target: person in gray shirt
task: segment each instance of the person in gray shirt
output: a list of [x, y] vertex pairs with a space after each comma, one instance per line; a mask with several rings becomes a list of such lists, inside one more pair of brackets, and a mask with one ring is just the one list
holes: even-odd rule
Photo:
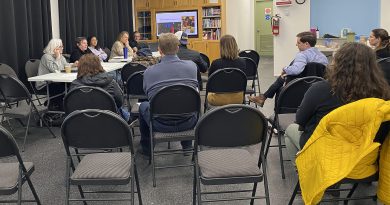
[[[198, 85], [197, 76], [197, 67], [194, 62], [185, 60], [180, 60], [177, 55], [179, 43], [179, 41], [175, 35], [170, 33], [165, 34], [161, 34], [159, 38], [158, 49], [162, 57], [161, 62], [146, 69], [144, 73], [144, 82], [143, 87], [149, 100], [163, 87], [178, 84], [185, 84], [197, 89]], [[142, 150], [140, 150], [141, 154], [150, 156], [151, 152], [150, 147], [150, 141], [149, 122], [150, 124], [149, 102], [142, 102], [139, 109], [140, 114], [139, 123], [140, 121], [141, 141]], [[198, 119], [195, 113], [193, 116], [186, 119], [178, 119], [173, 122], [171, 121], [165, 121], [161, 123], [162, 120], [157, 120], [153, 121], [153, 127], [155, 131], [166, 132], [175, 132], [187, 130], [193, 128], [196, 124]], [[192, 147], [192, 141], [181, 141], [183, 149], [188, 149]]]

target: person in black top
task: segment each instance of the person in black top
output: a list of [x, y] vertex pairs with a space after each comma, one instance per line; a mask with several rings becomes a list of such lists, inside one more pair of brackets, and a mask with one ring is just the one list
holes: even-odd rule
[[140, 42], [141, 38], [141, 34], [137, 31], [136, 30], [133, 34], [132, 39], [129, 43], [130, 47], [133, 49], [134, 53], [138, 52], [140, 49], [145, 48], [149, 48], [149, 47], [146, 43], [142, 42]]
[[389, 40], [390, 38], [387, 31], [384, 29], [373, 29], [371, 32], [369, 39], [369, 42], [371, 46], [375, 47], [375, 51], [378, 59], [390, 57], [390, 45]]
[[345, 43], [337, 52], [334, 57], [333, 63], [328, 70], [327, 76], [327, 80], [315, 83], [307, 91], [296, 114], [296, 124], [292, 124], [287, 127], [285, 134], [286, 147], [289, 155], [294, 163], [296, 153], [303, 148], [305, 144], [312, 134], [320, 121], [324, 116], [333, 110], [343, 105], [365, 98], [375, 97], [387, 100], [390, 99], [390, 88], [383, 76], [382, 72], [378, 67], [376, 60], [375, 54], [371, 48], [362, 43]]
[[73, 63], [78, 64], [78, 60], [79, 60], [81, 56], [92, 52], [88, 49], [88, 45], [87, 40], [85, 37], [80, 37], [76, 38], [76, 44], [71, 54], [70, 58], [70, 62]]

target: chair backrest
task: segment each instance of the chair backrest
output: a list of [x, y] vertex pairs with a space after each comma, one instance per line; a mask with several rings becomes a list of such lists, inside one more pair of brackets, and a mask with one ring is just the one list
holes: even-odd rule
[[247, 57], [253, 60], [256, 64], [257, 65], [259, 65], [260, 61], [260, 55], [256, 52], [258, 51], [252, 50], [244, 50], [240, 52], [239, 51], [239, 56], [242, 57]]
[[143, 77], [144, 71], [140, 71], [133, 73], [127, 80], [126, 85], [127, 95], [130, 97], [134, 96], [136, 98], [143, 97], [146, 99], [147, 97], [144, 91], [143, 86]]
[[208, 69], [210, 66], [210, 62], [209, 58], [206, 54], [200, 53], [201, 58], [206, 62]]
[[108, 60], [110, 56], [111, 52], [111, 50], [109, 48], [105, 47], [104, 49], [103, 47], [103, 51], [107, 54], [107, 59], [105, 60]]
[[11, 98], [17, 100], [27, 100], [31, 103], [31, 95], [28, 90], [22, 82], [15, 77], [10, 75], [2, 74], [0, 74], [0, 96], [2, 96], [6, 99]]
[[16, 142], [11, 133], [6, 130], [5, 128], [0, 125], [0, 159], [2, 158], [15, 156], [19, 154], [19, 150]]
[[245, 65], [246, 63], [245, 69], [242, 70], [245, 74], [246, 75], [248, 80], [250, 79], [254, 79], [256, 77], [257, 73], [257, 64], [251, 59], [247, 57], [240, 57], [245, 60]]
[[379, 67], [383, 70], [384, 75], [386, 79], [390, 86], [390, 56], [389, 58], [385, 58], [381, 59], [378, 60]]
[[31, 59], [27, 61], [25, 65], [25, 70], [27, 78], [34, 77], [38, 75], [38, 72], [40, 61], [39, 59]]
[[9, 65], [2, 63], [0, 63], [0, 74], [6, 74], [17, 78], [17, 74], [15, 72]]
[[147, 68], [143, 65], [138, 63], [127, 63], [126, 66], [125, 64], [121, 70], [121, 76], [123, 81], [126, 82], [127, 82], [127, 79], [134, 73], [140, 71], [145, 71], [146, 69]]
[[313, 76], [308, 76], [310, 77], [299, 78], [292, 81], [290, 83], [283, 87], [278, 97], [275, 109], [275, 114], [292, 113], [296, 113], [301, 103], [306, 92], [310, 87], [313, 83], [321, 81], [325, 80], [324, 79], [319, 77]]
[[320, 63], [312, 62], [309, 63], [308, 62], [304, 69], [299, 75], [291, 76], [287, 76], [286, 80], [286, 84], [287, 84], [293, 80], [299, 78], [301, 78], [311, 76], [315, 76], [323, 78], [325, 75], [326, 70], [326, 66]]
[[109, 110], [113, 112], [117, 112], [117, 107], [113, 98], [108, 92], [103, 89], [98, 87], [85, 86], [81, 86], [73, 89], [65, 95], [64, 102], [64, 109], [66, 114], [72, 113], [73, 111], [78, 110], [92, 109]]
[[244, 91], [246, 90], [247, 80], [246, 76], [242, 70], [235, 68], [223, 68], [225, 69], [220, 69], [216, 71], [209, 77], [206, 88], [206, 95], [208, 92], [219, 93], [245, 92]]
[[265, 142], [267, 133], [267, 122], [265, 117], [259, 110], [247, 105], [227, 105], [213, 109], [204, 115], [199, 121], [195, 129], [195, 146], [200, 145], [214, 147], [233, 147], [253, 145], [261, 142]]
[[155, 117], [180, 116], [191, 115], [195, 113], [199, 115], [200, 111], [201, 100], [200, 97], [199, 92], [195, 89], [187, 85], [179, 84], [167, 86], [158, 91], [152, 98], [150, 101], [150, 107], [151, 119]]
[[86, 110], [76, 110], [66, 117], [61, 127], [61, 135], [68, 154], [69, 156], [69, 147], [91, 149], [101, 149], [99, 148], [108, 149], [129, 146], [132, 153], [134, 152], [132, 142], [131, 132], [127, 123], [119, 115], [107, 110], [88, 109]]

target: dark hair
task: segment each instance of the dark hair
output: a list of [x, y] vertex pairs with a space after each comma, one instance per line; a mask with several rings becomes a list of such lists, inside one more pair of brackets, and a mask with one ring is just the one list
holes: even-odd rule
[[85, 76], [91, 76], [96, 75], [96, 74], [105, 72], [105, 71], [101, 65], [101, 63], [99, 57], [93, 54], [85, 54], [79, 59], [78, 70], [77, 78], [79, 78]]
[[[94, 35], [90, 36], [87, 38], [88, 45], [91, 46], [91, 42], [92, 38], [96, 38], [96, 39], [98, 38]], [[99, 50], [101, 47], [100, 48], [99, 43], [97, 43], [97, 46], [96, 44], [95, 49]]]
[[373, 29], [372, 32], [375, 37], [375, 38], [379, 38], [381, 40], [381, 44], [376, 48], [377, 50], [380, 49], [385, 48], [387, 47], [390, 52], [389, 37], [390, 39], [388, 32], [384, 29]]
[[304, 43], [308, 42], [311, 47], [314, 47], [315, 46], [317, 41], [316, 36], [311, 32], [308, 31], [304, 32], [298, 33], [296, 37], [299, 37], [301, 42]]
[[373, 97], [388, 100], [390, 96], [390, 88], [385, 79], [382, 70], [378, 68], [375, 52], [372, 49], [365, 45], [360, 43], [351, 42], [349, 43], [345, 43], [336, 53], [334, 57], [333, 62], [328, 70], [327, 78], [331, 86], [332, 92], [340, 98], [343, 103], [348, 103], [365, 98]]
[[75, 40], [75, 46], [77, 49], [78, 45], [79, 44], [82, 42], [80, 41], [87, 40], [85, 37], [77, 37]]

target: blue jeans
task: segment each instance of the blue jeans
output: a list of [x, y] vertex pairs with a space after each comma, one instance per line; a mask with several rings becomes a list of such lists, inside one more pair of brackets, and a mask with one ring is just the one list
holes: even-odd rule
[[[194, 128], [198, 120], [196, 115], [195, 115], [186, 120], [164, 120], [162, 119], [153, 121], [153, 130], [160, 132], [178, 132], [188, 130]], [[141, 137], [140, 143], [144, 152], [146, 153], [150, 153], [150, 113], [149, 109], [150, 105], [149, 102], [143, 102], [140, 104], [139, 111], [140, 115], [139, 118]], [[183, 149], [190, 147], [192, 144], [192, 140], [181, 141], [181, 146], [182, 144]]]

